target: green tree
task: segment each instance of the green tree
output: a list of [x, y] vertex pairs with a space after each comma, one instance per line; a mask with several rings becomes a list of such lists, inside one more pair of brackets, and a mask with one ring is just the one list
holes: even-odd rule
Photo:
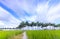
[[26, 20], [25, 25], [29, 26], [29, 22], [27, 21]]
[[60, 24], [57, 24], [56, 27], [60, 27]]
[[17, 28], [22, 28], [26, 26], [25, 22], [23, 20]]
[[30, 22], [32, 23], [29, 25], [34, 26], [35, 25], [34, 22]]

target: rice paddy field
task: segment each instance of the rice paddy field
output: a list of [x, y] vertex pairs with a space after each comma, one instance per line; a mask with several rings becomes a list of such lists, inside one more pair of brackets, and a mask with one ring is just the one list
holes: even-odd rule
[[60, 30], [28, 30], [30, 31], [26, 31], [26, 32], [28, 39], [60, 39]]
[[21, 34], [23, 32], [19, 30], [3, 30], [1, 31], [0, 32], [0, 39], [8, 39], [14, 36], [15, 35]]

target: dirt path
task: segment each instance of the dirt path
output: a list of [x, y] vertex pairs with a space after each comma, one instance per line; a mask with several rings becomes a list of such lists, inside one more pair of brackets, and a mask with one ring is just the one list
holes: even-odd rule
[[8, 39], [27, 39], [26, 32], [23, 32], [23, 33], [16, 36], [14, 36]]
[[27, 36], [25, 31], [23, 34], [23, 39], [27, 39]]

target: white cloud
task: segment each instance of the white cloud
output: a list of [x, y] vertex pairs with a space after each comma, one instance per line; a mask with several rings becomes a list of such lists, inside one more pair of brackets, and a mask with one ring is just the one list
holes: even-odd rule
[[11, 26], [11, 28], [16, 27], [19, 25], [20, 21], [13, 16], [7, 11], [0, 7], [0, 29], [2, 27], [4, 27], [8, 28], [6, 27], [10, 28]]
[[25, 21], [34, 22], [32, 21], [36, 22], [37, 20], [37, 16], [33, 16], [35, 15], [29, 17], [27, 16], [23, 18], [19, 18], [22, 20], [20, 21]]
[[29, 16], [31, 17], [26, 17], [26, 20], [31, 21], [31, 22], [34, 21], [36, 22], [37, 21], [37, 17], [35, 16]]
[[44, 6], [42, 5], [38, 5], [36, 10], [38, 14], [39, 13], [42, 13], [44, 9]]
[[0, 25], [4, 25], [5, 24], [1, 21], [0, 20]]
[[5, 25], [1, 20], [0, 22], [0, 28], [4, 28], [4, 24]]
[[57, 19], [60, 18], [60, 10], [59, 12], [60, 8], [60, 4], [55, 5], [57, 6], [53, 6], [48, 10], [47, 17], [47, 21], [52, 22], [53, 22]]
[[48, 7], [49, 7], [48, 4], [49, 1], [45, 2], [47, 3], [42, 3], [37, 5], [36, 10], [37, 21], [44, 22], [48, 21], [47, 20], [46, 18]]

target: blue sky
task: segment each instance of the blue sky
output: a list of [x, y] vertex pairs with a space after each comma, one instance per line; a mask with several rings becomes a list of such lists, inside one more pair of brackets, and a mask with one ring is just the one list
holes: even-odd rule
[[[60, 23], [59, 20], [60, 22], [60, 0], [0, 0], [0, 27], [17, 27], [21, 21], [26, 21], [33, 22], [31, 21], [37, 22], [35, 21], [43, 22], [47, 22], [56, 23], [56, 24]], [[8, 25], [8, 23], [9, 23], [9, 24]]]

